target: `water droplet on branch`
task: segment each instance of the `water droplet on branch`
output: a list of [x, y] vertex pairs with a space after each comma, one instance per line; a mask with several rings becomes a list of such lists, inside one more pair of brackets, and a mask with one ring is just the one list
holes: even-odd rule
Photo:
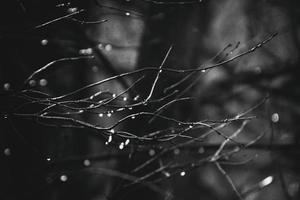
[[10, 156], [11, 155], [11, 151], [10, 148], [5, 148], [4, 151], [4, 155], [6, 156]]
[[180, 171], [180, 176], [185, 176], [187, 174], [185, 173], [187, 172], [183, 171], [181, 173]]
[[7, 91], [8, 90], [10, 89], [10, 83], [6, 83], [3, 85], [3, 89]]
[[271, 117], [272, 122], [275, 123], [279, 122], [279, 114], [277, 113], [273, 113]]
[[40, 79], [39, 84], [39, 85], [43, 87], [47, 85], [48, 83], [49, 82], [45, 79]]
[[119, 146], [119, 148], [121, 151], [124, 147], [124, 142], [121, 142]]
[[46, 46], [48, 44], [48, 40], [46, 39], [44, 39], [40, 41], [41, 45]]
[[61, 175], [60, 178], [60, 179], [62, 182], [66, 182], [68, 179], [69, 178], [65, 175]]
[[83, 161], [83, 165], [87, 167], [91, 165], [91, 164], [90, 160], [86, 159]]

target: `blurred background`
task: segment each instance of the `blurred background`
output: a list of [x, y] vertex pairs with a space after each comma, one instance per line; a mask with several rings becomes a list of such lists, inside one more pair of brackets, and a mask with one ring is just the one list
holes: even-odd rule
[[[258, 1], [244, 0], [160, 1], [136, 0], [43, 1], [33, 0], [4, 1], [1, 7], [0, 47], [0, 83], [1, 87], [0, 108], [1, 113], [0, 132], [1, 163], [0, 168], [0, 198], [5, 200], [30, 199], [44, 199], [48, 200], [75, 199], [95, 200], [102, 199], [197, 199], [212, 200], [239, 199], [224, 174], [213, 163], [206, 163], [182, 176], [176, 175], [157, 184], [164, 192], [164, 196], [146, 187], [123, 189], [123, 181], [102, 173], [97, 173], [96, 167], [128, 172], [143, 161], [149, 159], [157, 150], [154, 144], [148, 152], [135, 155], [129, 160], [128, 155], [101, 157], [101, 155], [119, 155], [119, 149], [106, 146], [104, 138], [88, 130], [45, 126], [34, 121], [7, 115], [24, 100], [6, 96], [8, 92], [20, 89], [24, 81], [31, 73], [47, 63], [60, 58], [92, 55], [96, 58], [57, 64], [53, 71], [41, 75], [29, 82], [30, 87], [54, 96], [65, 94], [88, 84], [123, 73], [148, 67], [159, 67], [169, 48], [173, 47], [165, 64], [168, 68], [179, 69], [193, 69], [203, 66], [210, 66], [245, 52], [274, 34], [279, 33], [272, 40], [256, 50], [222, 66], [200, 73], [194, 73], [185, 81], [176, 87], [181, 93], [182, 97], [196, 97], [191, 102], [174, 105], [164, 113], [182, 121], [217, 120], [230, 118], [256, 105], [268, 95], [269, 99], [250, 113], [258, 117], [248, 123], [236, 140], [244, 144], [253, 140], [264, 132], [264, 136], [256, 144], [238, 153], [231, 159], [236, 162], [222, 165], [243, 198], [247, 200], [260, 200], [264, 199], [281, 200], [299, 199], [299, 133], [300, 108], [299, 71], [300, 6], [298, 1], [262, 0]], [[181, 162], [191, 159], [195, 160], [214, 154], [224, 139], [215, 133], [203, 142], [184, 149], [179, 149], [172, 154], [165, 157], [164, 161]], [[133, 121], [122, 126], [140, 135], [155, 129], [169, 128], [170, 124], [158, 121], [154, 126], [145, 125], [144, 121]], [[116, 94], [124, 90], [134, 81], [130, 77], [111, 81], [101, 86], [92, 88], [90, 92], [101, 90], [109, 90]], [[162, 75], [154, 94], [157, 99], [166, 87], [182, 80], [182, 76], [170, 73]], [[108, 125], [116, 121], [127, 113], [102, 118], [86, 115], [79, 116], [96, 124]], [[135, 94], [128, 94], [127, 98], [132, 98], [137, 94], [142, 97], [147, 96], [154, 76], [150, 73], [146, 80], [149, 84], [135, 87]], [[223, 133], [229, 136], [241, 125], [233, 123], [223, 129]], [[146, 171], [154, 170], [160, 163], [153, 163]], [[38, 109], [33, 105], [28, 110]]]

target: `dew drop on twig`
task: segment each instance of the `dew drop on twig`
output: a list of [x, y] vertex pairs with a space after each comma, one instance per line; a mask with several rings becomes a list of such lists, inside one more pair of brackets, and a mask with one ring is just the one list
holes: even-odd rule
[[136, 96], [135, 96], [133, 100], [136, 101], [138, 100], [140, 96], [138, 95]]
[[36, 86], [36, 81], [34, 80], [30, 80], [29, 82], [29, 86], [33, 87]]
[[185, 173], [187, 172], [183, 171], [181, 173], [180, 171], [180, 176], [185, 176], [187, 174]]
[[106, 51], [111, 51], [112, 49], [112, 45], [110, 44], [106, 44], [104, 48]]
[[66, 182], [68, 179], [67, 175], [62, 175], [61, 174], [60, 179], [62, 182]]
[[85, 159], [83, 162], [83, 165], [87, 167], [91, 165], [91, 163], [89, 159]]
[[98, 67], [97, 66], [93, 66], [92, 69], [93, 72], [98, 72]]
[[119, 146], [119, 148], [121, 151], [124, 147], [124, 142], [121, 142]]
[[3, 89], [7, 91], [8, 90], [10, 89], [10, 83], [6, 83], [3, 85]]
[[68, 10], [68, 13], [73, 13], [79, 10], [77, 9], [79, 8], [74, 7], [72, 8], [68, 8], [67, 12]]
[[45, 79], [40, 79], [39, 84], [39, 85], [43, 87], [47, 85], [48, 83], [49, 82]]
[[93, 49], [92, 48], [88, 48], [86, 49], [81, 49], [79, 50], [79, 54], [84, 55], [89, 55], [93, 53]]
[[10, 156], [11, 155], [11, 151], [10, 148], [5, 148], [4, 151], [4, 155], [6, 156]]
[[112, 142], [112, 135], [109, 135], [107, 143], [108, 141], [108, 143]]
[[273, 113], [271, 117], [272, 122], [275, 123], [279, 122], [279, 114], [277, 113]]
[[156, 152], [155, 151], [154, 149], [150, 149], [149, 152], [148, 152], [150, 156], [154, 156]]
[[179, 155], [180, 153], [180, 149], [176, 148], [178, 149], [174, 149], [173, 153], [174, 151], [174, 155]]
[[273, 176], [269, 176], [267, 177], [258, 183], [259, 187], [262, 188], [269, 185], [273, 182]]
[[205, 152], [205, 151], [204, 147], [200, 147], [198, 150], [198, 153], [201, 154]]
[[46, 46], [48, 44], [48, 40], [46, 39], [41, 40], [40, 42], [42, 46]]
[[169, 172], [164, 172], [164, 174], [166, 177], [170, 177], [171, 176]]

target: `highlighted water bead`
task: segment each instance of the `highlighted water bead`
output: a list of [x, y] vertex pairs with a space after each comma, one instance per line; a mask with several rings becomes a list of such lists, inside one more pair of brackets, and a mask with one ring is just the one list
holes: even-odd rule
[[69, 178], [65, 175], [61, 175], [60, 178], [60, 179], [62, 182], [66, 182], [68, 179]]
[[5, 90], [9, 90], [10, 88], [10, 83], [5, 83], [3, 86], [4, 91]]
[[120, 142], [119, 148], [120, 150], [124, 149], [124, 142], [122, 142], [121, 144]]
[[41, 40], [40, 44], [41, 42], [41, 45], [46, 46], [48, 44], [48, 40], [46, 39], [42, 39], [44, 40]]
[[274, 113], [273, 115], [272, 113], [271, 119], [273, 123], [275, 123], [279, 122], [279, 114], [278, 113]]

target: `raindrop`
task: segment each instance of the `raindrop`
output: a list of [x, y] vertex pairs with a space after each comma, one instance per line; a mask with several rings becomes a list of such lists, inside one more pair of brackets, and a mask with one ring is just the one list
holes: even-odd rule
[[47, 156], [46, 161], [50, 162], [52, 160], [50, 159], [52, 158], [48, 157]]
[[271, 117], [272, 122], [275, 123], [279, 122], [279, 114], [277, 113], [273, 113]]
[[115, 133], [115, 130], [113, 129], [110, 130], [111, 133]]
[[115, 98], [116, 96], [116, 94], [112, 94], [112, 97]]
[[125, 13], [126, 16], [130, 16], [130, 13], [128, 12]]
[[30, 80], [29, 83], [30, 86], [32, 87], [36, 86], [36, 81], [34, 80]]
[[11, 151], [10, 148], [5, 148], [4, 151], [4, 155], [6, 156], [10, 156], [11, 155]]
[[131, 110], [134, 108], [130, 107], [127, 109]]
[[108, 143], [112, 142], [112, 135], [109, 135], [107, 143], [108, 141]]
[[138, 100], [140, 96], [138, 95], [136, 96], [135, 96], [133, 100], [136, 101]]
[[86, 49], [81, 49], [79, 50], [79, 54], [84, 55], [89, 55], [93, 53], [93, 52], [92, 48], [88, 48]]
[[83, 113], [85, 111], [83, 110], [79, 110], [78, 113]]
[[125, 145], [127, 145], [131, 142], [129, 141], [131, 140], [127, 139], [126, 138]]
[[170, 177], [171, 176], [169, 172], [164, 172], [164, 174], [166, 177]]
[[191, 125], [189, 125], [189, 128], [192, 129], [194, 127]]
[[70, 13], [72, 13], [78, 11], [78, 8], [74, 7], [72, 8], [68, 8], [67, 12], [68, 11]]
[[60, 178], [60, 179], [62, 182], [66, 182], [68, 179], [69, 178], [65, 175], [61, 175]]
[[260, 182], [258, 183], [260, 184], [258, 184], [260, 188], [262, 188], [266, 186], [267, 186], [273, 182], [273, 177], [271, 176], [269, 176], [267, 177]]
[[176, 155], [180, 154], [180, 149], [176, 148], [178, 149], [174, 149], [174, 154]]
[[111, 117], [113, 115], [111, 113], [107, 113], [107, 117]]
[[184, 172], [183, 170], [180, 174], [180, 176], [185, 176], [186, 174], [185, 170]]
[[97, 115], [100, 117], [103, 117], [103, 113], [101, 113]]
[[106, 44], [104, 48], [105, 48], [106, 51], [111, 51], [112, 49], [112, 45], [110, 44]]
[[86, 159], [83, 161], [83, 165], [87, 167], [91, 165], [91, 164], [90, 160]]
[[126, 108], [120, 108], [115, 111], [122, 111]]
[[127, 97], [123, 97], [123, 101], [127, 101]]
[[39, 85], [43, 87], [47, 85], [48, 83], [49, 82], [45, 79], [40, 79], [39, 84]]
[[124, 142], [122, 142], [121, 144], [120, 142], [119, 148], [121, 151], [124, 147]]
[[198, 150], [198, 153], [201, 154], [205, 152], [205, 151], [204, 147], [200, 147]]
[[103, 49], [103, 44], [101, 43], [99, 43], [98, 46], [99, 49]]
[[204, 69], [202, 69], [201, 72], [204, 73], [207, 71]]
[[154, 156], [156, 152], [155, 151], [154, 149], [150, 149], [149, 152], [148, 152], [150, 156]]
[[8, 90], [10, 89], [10, 83], [6, 83], [3, 85], [3, 89], [7, 91]]
[[48, 44], [48, 40], [46, 39], [42, 39], [44, 40], [41, 40], [40, 44], [41, 42], [41, 45], [46, 46]]
[[97, 66], [93, 66], [92, 69], [93, 72], [98, 72], [98, 67]]
[[132, 116], [131, 119], [135, 119], [135, 116]]

